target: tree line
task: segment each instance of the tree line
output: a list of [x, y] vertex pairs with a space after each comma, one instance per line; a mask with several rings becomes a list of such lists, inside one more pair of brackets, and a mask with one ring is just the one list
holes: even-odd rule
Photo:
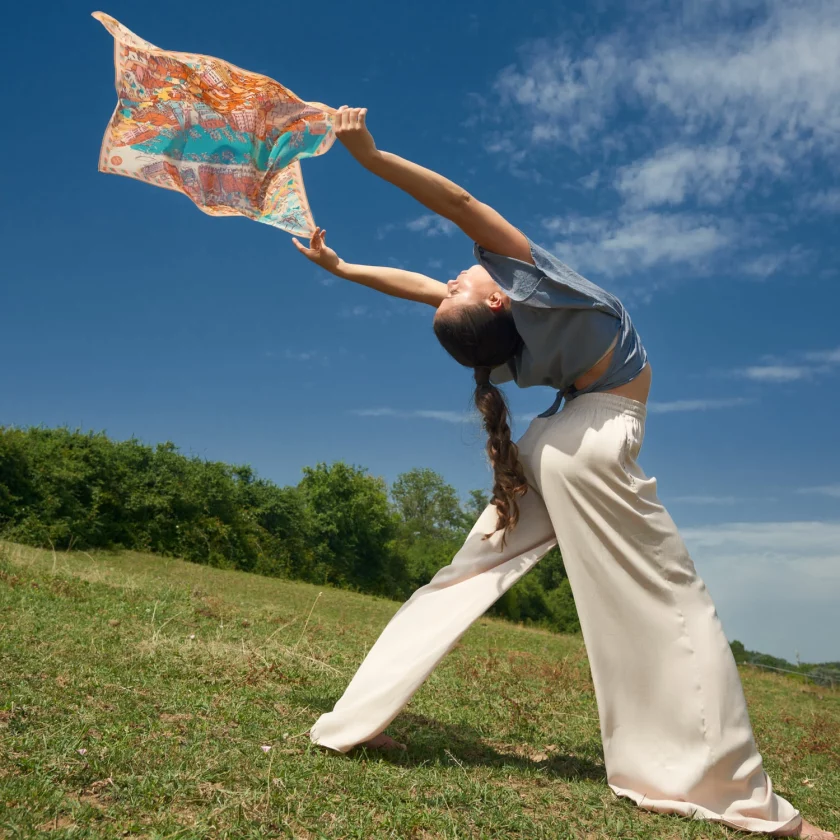
[[[115, 442], [104, 433], [66, 429], [0, 427], [0, 538], [55, 550], [132, 549], [176, 556], [197, 563], [337, 587], [402, 600], [431, 579], [436, 571], [451, 562], [490, 497], [483, 490], [472, 490], [464, 504], [443, 477], [428, 468], [416, 468], [398, 476], [391, 487], [364, 468], [340, 462], [305, 467], [298, 485], [280, 486], [258, 476], [250, 466], [233, 465], [182, 454], [172, 442], [149, 446], [135, 439]], [[556, 547], [492, 606], [488, 614], [561, 632], [579, 632], [578, 617], [560, 553]]]

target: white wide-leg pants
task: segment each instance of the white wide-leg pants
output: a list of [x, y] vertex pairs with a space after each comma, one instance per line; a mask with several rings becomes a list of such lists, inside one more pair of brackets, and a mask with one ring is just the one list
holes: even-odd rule
[[671, 518], [656, 496], [656, 479], [647, 477], [636, 462], [643, 442], [646, 408], [642, 403], [612, 394], [596, 393], [577, 396], [553, 416], [535, 418], [517, 444], [530, 489], [519, 499], [521, 519], [501, 550], [500, 532], [484, 542], [481, 537], [495, 528], [496, 514], [492, 504], [482, 514], [451, 563], [411, 596], [386, 626], [334, 708], [316, 721], [310, 736], [313, 742], [342, 753], [382, 732], [473, 622], [555, 545], [559, 544], [575, 599], [594, 682], [608, 783], [612, 790], [647, 809], [718, 821], [736, 828], [763, 833], [795, 827], [802, 818], [789, 802], [775, 793], [755, 743], [737, 668], [714, 605]]

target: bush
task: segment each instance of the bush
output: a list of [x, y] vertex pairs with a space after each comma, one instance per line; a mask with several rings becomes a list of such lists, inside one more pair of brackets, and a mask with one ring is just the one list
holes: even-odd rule
[[[384, 481], [361, 468], [340, 462], [307, 467], [298, 486], [280, 487], [257, 476], [251, 468], [185, 456], [170, 442], [151, 447], [133, 439], [116, 443], [103, 434], [59, 429], [0, 427], [0, 536], [10, 540], [59, 549], [134, 549], [178, 556], [198, 563], [326, 584], [402, 600], [429, 581], [439, 569], [451, 563], [489, 499], [482, 491], [472, 490], [463, 509], [453, 488], [430, 469], [414, 469], [397, 477], [390, 495]], [[569, 632], [579, 627], [560, 552], [555, 548], [490, 608], [489, 614]]]

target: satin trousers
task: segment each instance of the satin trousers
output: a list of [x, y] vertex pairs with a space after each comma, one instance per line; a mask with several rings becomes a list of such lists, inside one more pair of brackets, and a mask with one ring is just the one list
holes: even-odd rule
[[670, 515], [658, 499], [655, 478], [646, 476], [637, 462], [644, 438], [646, 405], [615, 394], [591, 393], [574, 398], [554, 415], [535, 418], [517, 443], [530, 489], [520, 499], [520, 521], [501, 548], [501, 531], [484, 541], [481, 536], [495, 530], [495, 506], [485, 509], [452, 561], [407, 600], [386, 626], [332, 711], [319, 717], [310, 734], [312, 742], [342, 753], [382, 732], [475, 620], [558, 543], [576, 603], [594, 684], [608, 786], [649, 810], [711, 820], [748, 831], [767, 832], [796, 826], [802, 817], [790, 803], [775, 793], [756, 746], [737, 667], [710, 596]]

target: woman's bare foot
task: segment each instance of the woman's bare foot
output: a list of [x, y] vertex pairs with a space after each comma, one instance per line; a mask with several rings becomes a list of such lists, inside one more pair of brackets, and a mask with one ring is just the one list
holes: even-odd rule
[[384, 733], [380, 734], [369, 740], [359, 745], [370, 749], [396, 749], [407, 750], [406, 745], [396, 741], [392, 738]]
[[792, 833], [779, 834], [775, 834], [771, 836], [806, 838], [811, 838], [811, 840], [837, 840], [836, 835], [830, 832], [821, 830], [803, 819], [800, 826]]

